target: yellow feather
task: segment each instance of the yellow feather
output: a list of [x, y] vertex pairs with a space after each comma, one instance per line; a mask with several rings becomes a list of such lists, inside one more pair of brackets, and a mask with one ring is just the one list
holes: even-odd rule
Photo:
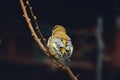
[[66, 54], [66, 50], [63, 46], [61, 49], [61, 52], [64, 54]]
[[68, 40], [72, 40], [70, 38], [66, 33], [66, 31], [64, 27], [59, 25], [56, 25], [53, 30], [52, 36], [56, 38], [57, 38]]
[[65, 48], [66, 46], [66, 40], [64, 39], [62, 39], [62, 41], [64, 45]]

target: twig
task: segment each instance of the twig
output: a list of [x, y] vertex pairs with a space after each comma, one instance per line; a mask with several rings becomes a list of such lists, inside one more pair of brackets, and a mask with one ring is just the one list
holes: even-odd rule
[[[32, 23], [30, 22], [30, 18], [29, 18], [26, 10], [26, 6], [24, 5], [23, 0], [19, 0], [22, 8], [25, 19], [31, 32], [33, 37], [34, 37], [34, 39], [38, 44], [39, 46], [43, 51], [46, 55], [47, 56], [51, 58], [53, 63], [54, 63], [60, 68], [66, 71], [72, 80], [79, 80], [77, 79], [78, 75], [77, 78], [72, 72], [70, 68], [65, 65], [63, 65], [57, 61], [55, 61], [57, 60], [50, 56], [52, 55], [48, 54], [50, 53], [48, 49], [47, 50], [46, 45], [43, 45], [41, 41], [36, 34], [32, 26]], [[40, 33], [41, 37], [41, 39], [44, 39], [40, 30], [38, 29]], [[34, 16], [33, 11], [32, 13], [33, 18]], [[36, 19], [35, 17], [35, 21], [36, 23]], [[37, 23], [36, 25], [38, 25]], [[29, 3], [30, 2], [28, 2], [28, 3]], [[29, 5], [29, 7], [30, 7], [30, 6]], [[32, 11], [32, 10], [31, 9], [31, 11]], [[28, 0], [27, 0], [27, 1], [28, 1]]]
[[[38, 44], [43, 51], [46, 52], [48, 51], [46, 50], [48, 49], [44, 48], [44, 46], [41, 42], [39, 38], [37, 36], [34, 30], [30, 21], [30, 17], [29, 19], [26, 9], [26, 6], [24, 5], [23, 0], [20, 0], [20, 2], [24, 15], [23, 15], [25, 18], [29, 28], [31, 32], [31, 34], [34, 38], [34, 39]], [[51, 56], [47, 53], [44, 53], [48, 56]]]
[[35, 24], [36, 27], [35, 27], [41, 38], [44, 42], [44, 44], [46, 40], [43, 36], [39, 28], [38, 21], [37, 23], [37, 18], [34, 13], [33, 14], [32, 7], [30, 5], [29, 0], [26, 0], [26, 4], [27, 4], [31, 14], [34, 20]]

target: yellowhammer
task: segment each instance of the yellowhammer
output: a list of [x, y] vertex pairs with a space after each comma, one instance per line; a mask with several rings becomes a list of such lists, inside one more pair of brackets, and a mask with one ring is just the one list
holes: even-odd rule
[[60, 60], [69, 60], [69, 59], [71, 56], [73, 51], [73, 47], [71, 39], [66, 33], [66, 31], [64, 27], [60, 25], [55, 25], [52, 31], [52, 35], [49, 37], [47, 45], [49, 49], [50, 53], [55, 59]]

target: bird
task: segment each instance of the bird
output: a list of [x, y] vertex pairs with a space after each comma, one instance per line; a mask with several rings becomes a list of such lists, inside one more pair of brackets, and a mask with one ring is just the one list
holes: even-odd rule
[[49, 38], [47, 42], [47, 44], [49, 51], [51, 55], [52, 56], [57, 60], [61, 62], [68, 61], [70, 61], [70, 58], [73, 52], [73, 45], [71, 39], [67, 34], [66, 29], [61, 25], [56, 25], [53, 27], [52, 34]]

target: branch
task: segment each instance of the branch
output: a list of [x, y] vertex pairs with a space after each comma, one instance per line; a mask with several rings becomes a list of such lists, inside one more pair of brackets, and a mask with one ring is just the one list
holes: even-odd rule
[[43, 36], [39, 28], [38, 21], [37, 23], [37, 18], [34, 13], [33, 14], [32, 7], [30, 5], [29, 0], [26, 0], [26, 4], [27, 4], [31, 14], [35, 23], [35, 28], [39, 34], [41, 38], [41, 41], [42, 39], [45, 45], [46, 45], [46, 40]]
[[[54, 63], [60, 68], [66, 71], [72, 80], [78, 80], [77, 77], [79, 76], [76, 76], [72, 73], [71, 69], [67, 66], [62, 64], [57, 61], [55, 60], [57, 59], [55, 59], [51, 56], [49, 51], [46, 47], [46, 43], [44, 46], [41, 41], [42, 40], [40, 40], [35, 32], [35, 30], [34, 30], [31, 22], [29, 17], [28, 16], [27, 12], [26, 7], [23, 2], [23, 0], [19, 0], [23, 11], [24, 17], [27, 23], [32, 35], [34, 38], [34, 39], [37, 43], [41, 49], [42, 49], [46, 56], [50, 57], [53, 63]], [[37, 23], [36, 16], [35, 17], [32, 11], [32, 10], [30, 10], [35, 22], [36, 25], [39, 32], [41, 36], [41, 39], [45, 42], [42, 34], [38, 26], [38, 24], [36, 24]], [[29, 4], [28, 0], [27, 1], [28, 5], [30, 9], [31, 9]]]
[[42, 43], [35, 32], [30, 21], [30, 17], [29, 19], [26, 9], [26, 6], [24, 5], [23, 0], [20, 0], [20, 2], [24, 15], [22, 16], [24, 16], [29, 28], [31, 32], [31, 34], [34, 38], [34, 39], [38, 44], [43, 51], [44, 51], [47, 56], [51, 56], [47, 53], [46, 54], [47, 50]]

